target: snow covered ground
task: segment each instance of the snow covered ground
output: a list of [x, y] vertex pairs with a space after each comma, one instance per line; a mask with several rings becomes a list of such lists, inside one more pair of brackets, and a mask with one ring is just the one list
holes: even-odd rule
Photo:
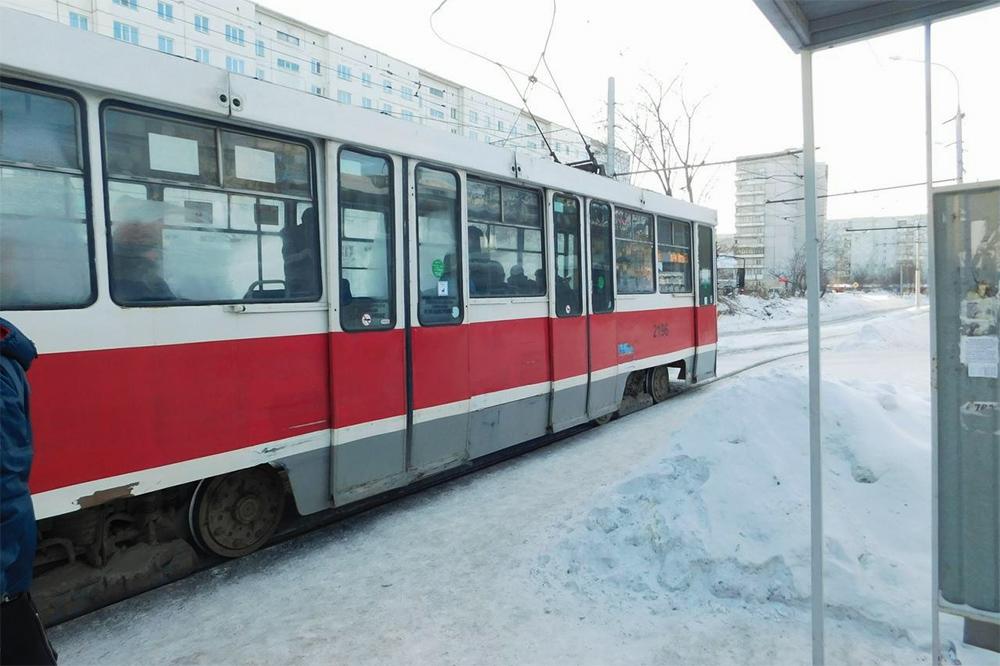
[[[805, 326], [807, 319], [807, 304], [805, 298], [769, 299], [746, 295], [729, 298], [726, 303], [720, 303], [719, 332], [723, 335], [749, 330], [782, 329]], [[910, 307], [915, 304], [912, 296], [902, 297], [885, 292], [871, 293], [839, 293], [829, 292], [820, 299], [821, 322], [830, 322], [862, 317], [877, 312]], [[727, 303], [735, 305], [735, 312], [726, 315]], [[926, 298], [922, 298], [922, 303], [926, 306]]]
[[[202, 663], [475, 664], [806, 664], [810, 660], [807, 393], [805, 356], [794, 356], [727, 378], [578, 436], [59, 626], [50, 632], [64, 664]], [[929, 406], [926, 312], [900, 310], [832, 327], [824, 342], [823, 425], [825, 438], [827, 653], [829, 663], [930, 663]], [[796, 337], [769, 348], [764, 332], [722, 338], [732, 349], [720, 351], [729, 371], [800, 348]], [[965, 664], [998, 664], [995, 654], [960, 645], [961, 621], [942, 615], [944, 639], [954, 641], [953, 656]]]

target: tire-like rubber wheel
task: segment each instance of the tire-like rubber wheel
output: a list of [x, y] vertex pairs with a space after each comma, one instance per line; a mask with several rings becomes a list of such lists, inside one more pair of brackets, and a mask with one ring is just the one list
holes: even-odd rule
[[670, 393], [670, 384], [669, 371], [667, 366], [659, 366], [654, 368], [650, 371], [649, 384], [651, 394], [655, 403], [659, 403], [667, 399]]
[[268, 542], [277, 529], [283, 516], [285, 501], [285, 488], [278, 474], [270, 467], [261, 466], [203, 480], [197, 487], [191, 501], [188, 525], [197, 544], [209, 552], [228, 558], [240, 557], [256, 550]]
[[607, 424], [614, 418], [614, 414], [613, 412], [595, 418], [593, 421], [598, 426]]

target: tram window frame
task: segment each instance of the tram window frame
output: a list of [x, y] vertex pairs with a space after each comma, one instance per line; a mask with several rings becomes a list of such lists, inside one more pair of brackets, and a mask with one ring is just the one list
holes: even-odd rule
[[[542, 192], [536, 188], [510, 184], [502, 181], [469, 175], [466, 182], [466, 221], [469, 232], [469, 242], [471, 242], [471, 231], [474, 225], [486, 225], [489, 231], [494, 227], [501, 227], [506, 229], [536, 231], [539, 236], [539, 251], [530, 254], [537, 254], [539, 259], [539, 268], [542, 272], [543, 281], [539, 289], [531, 293], [517, 292], [495, 293], [484, 293], [474, 292], [471, 272], [473, 255], [470, 248], [467, 248], [470, 266], [470, 298], [479, 299], [544, 298], [547, 294], [546, 244], [545, 237], [544, 205]], [[510, 190], [532, 193], [536, 198], [538, 227], [507, 222], [504, 192]], [[496, 188], [499, 196], [499, 220], [492, 220], [473, 218], [469, 192], [471, 182]], [[512, 252], [525, 253], [524, 233], [517, 233], [517, 250], [506, 248], [490, 248], [498, 252]], [[522, 275], [537, 285], [537, 281], [523, 272], [523, 262], [518, 264], [522, 267]], [[505, 269], [505, 286], [509, 278]]]
[[[693, 293], [692, 261], [693, 247], [693, 234], [691, 222], [658, 215], [656, 219], [656, 235], [657, 284], [659, 293], [664, 294], [689, 295]], [[676, 250], [687, 251], [687, 269], [684, 275], [684, 283], [681, 289], [664, 289], [666, 285], [660, 284], [660, 274], [667, 272], [663, 270], [663, 263], [678, 263], [661, 261], [661, 250], [667, 251]], [[687, 245], [676, 243], [677, 236], [675, 228], [687, 228]], [[661, 237], [661, 223], [664, 223], [669, 231], [670, 238], [665, 242]]]
[[0, 309], [7, 311], [38, 311], [84, 309], [94, 304], [98, 297], [95, 251], [96, 242], [93, 219], [93, 195], [91, 187], [91, 167], [89, 151], [88, 116], [86, 103], [83, 97], [73, 90], [12, 77], [1, 76], [0, 86], [67, 101], [72, 105], [76, 122], [76, 142], [78, 171], [61, 167], [32, 165], [0, 160], [1, 167], [62, 174], [81, 177], [82, 183], [84, 216], [82, 221], [86, 236], [86, 252], [89, 293], [86, 299], [74, 302], [30, 303], [15, 305], [0, 302]]
[[[98, 116], [99, 120], [102, 161], [102, 184], [105, 204], [106, 244], [108, 256], [107, 270], [110, 296], [113, 302], [122, 307], [174, 307], [240, 304], [286, 304], [319, 302], [324, 298], [323, 271], [323, 227], [318, 195], [319, 187], [314, 145], [307, 139], [263, 130], [246, 128], [202, 117], [155, 109], [141, 105], [109, 98], [100, 104]], [[251, 234], [257, 237], [258, 279], [249, 285], [244, 297], [228, 299], [187, 299], [176, 296], [170, 299], [123, 300], [116, 291], [114, 228], [110, 191], [112, 183], [159, 187], [163, 189], [173, 187], [227, 197], [226, 228], [214, 231], [230, 235]], [[111, 172], [109, 168], [109, 135], [106, 119], [109, 111], [119, 111], [166, 121], [212, 129], [215, 149], [215, 182], [210, 185], [178, 178], [139, 176]], [[296, 218], [303, 204], [312, 209], [315, 220], [315, 235], [310, 249], [314, 250], [312, 280], [316, 292], [301, 296], [274, 296], [265, 291], [264, 286], [271, 279], [261, 277], [263, 269], [262, 248], [264, 233], [229, 227], [233, 210], [232, 197], [245, 199], [255, 197], [254, 210], [255, 217], [279, 200], [287, 206], [294, 205]], [[281, 142], [305, 148], [309, 182], [309, 196], [286, 195], [263, 189], [246, 189], [226, 187], [226, 159], [224, 153], [224, 134], [233, 134]], [[282, 281], [287, 292], [289, 278], [286, 272]], [[246, 295], [259, 292], [258, 298]]]
[[[655, 215], [648, 213], [624, 207], [614, 206], [615, 244], [615, 259], [616, 293], [620, 295], [642, 295], [655, 294], [657, 290], [656, 241], [655, 232]], [[622, 250], [630, 245], [641, 245], [648, 245], [650, 276], [650, 288], [645, 290], [635, 289], [623, 289], [623, 282], [621, 273], [622, 257]], [[619, 213], [647, 217], [649, 221], [649, 230], [650, 234], [649, 241], [623, 236], [619, 233], [618, 218]]]
[[392, 158], [389, 154], [365, 150], [351, 145], [342, 145], [337, 152], [337, 218], [338, 260], [338, 280], [340, 285], [344, 285], [344, 237], [342, 159], [344, 152], [351, 153], [384, 160], [388, 168], [388, 201], [386, 221], [387, 243], [387, 262], [389, 321], [385, 324], [372, 322], [369, 326], [349, 324], [345, 318], [346, 309], [343, 302], [343, 292], [339, 296], [340, 325], [343, 331], [353, 333], [390, 330], [395, 328], [397, 319], [396, 268], [396, 209], [395, 170]]
[[[413, 176], [414, 206], [415, 215], [414, 226], [416, 249], [417, 320], [421, 327], [450, 326], [463, 324], [465, 317], [464, 288], [464, 251], [462, 239], [462, 195], [463, 181], [457, 170], [437, 164], [425, 162], [419, 162], [414, 165]], [[457, 303], [454, 307], [458, 309], [458, 316], [446, 321], [425, 321], [422, 304], [425, 297], [422, 292], [420, 265], [421, 265], [421, 240], [420, 236], [421, 226], [419, 217], [420, 207], [420, 196], [419, 173], [421, 169], [448, 174], [455, 179], [454, 227], [455, 253], [453, 269], [455, 277]]]
[[[554, 244], [553, 248], [554, 282], [556, 286], [553, 294], [555, 314], [560, 318], [567, 318], [580, 316], [584, 314], [584, 297], [583, 286], [584, 274], [582, 233], [583, 235], [583, 203], [579, 197], [570, 193], [556, 192], [552, 196], [553, 234]], [[559, 272], [559, 256], [569, 256], [564, 252], [560, 255], [559, 229], [556, 220], [556, 215], [565, 213], [556, 210], [557, 198], [575, 202], [577, 207], [575, 242], [576, 271], [579, 282], [576, 288], [570, 290], [576, 296], [576, 303], [564, 303], [560, 301], [560, 292], [558, 288]], [[571, 309], [567, 312], [563, 305]]]
[[[587, 210], [588, 230], [590, 241], [591, 293], [591, 301], [594, 314], [605, 314], [614, 312], [616, 299], [615, 288], [615, 270], [616, 270], [613, 223], [614, 217], [614, 208], [610, 202], [602, 200], [589, 200]], [[607, 294], [610, 302], [607, 307], [598, 308], [597, 293], [597, 281], [594, 274], [595, 266], [595, 252], [593, 216], [592, 211], [595, 206], [605, 207], [608, 213], [607, 234], [606, 240], [607, 244], [606, 265], [605, 269], [607, 279], [612, 283], [608, 285]]]

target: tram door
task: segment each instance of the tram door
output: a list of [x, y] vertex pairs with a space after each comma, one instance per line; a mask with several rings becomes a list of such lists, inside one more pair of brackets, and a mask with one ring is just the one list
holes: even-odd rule
[[552, 383], [552, 398], [550, 402], [550, 424], [554, 432], [587, 421], [587, 401], [589, 376], [587, 318], [584, 314], [586, 282], [582, 250], [582, 203], [576, 196], [549, 192], [549, 210], [551, 215], [550, 262], [550, 328]]
[[469, 401], [469, 357], [468, 326], [463, 324], [466, 317], [467, 288], [462, 278], [462, 252], [466, 245], [461, 222], [464, 203], [462, 180], [456, 172], [427, 164], [410, 162], [408, 168], [407, 258], [409, 290], [408, 317], [408, 383], [410, 387], [410, 415], [407, 469], [412, 473], [431, 473], [468, 457]]
[[590, 276], [588, 325], [590, 381], [587, 408], [589, 417], [593, 419], [614, 412], [618, 405], [617, 382], [617, 342], [616, 321], [613, 313], [615, 305], [612, 210], [608, 202], [589, 200], [587, 207], [587, 252]]

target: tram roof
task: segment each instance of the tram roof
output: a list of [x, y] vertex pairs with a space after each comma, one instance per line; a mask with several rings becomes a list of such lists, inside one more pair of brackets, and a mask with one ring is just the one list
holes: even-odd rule
[[1000, 4], [1000, 0], [752, 0], [792, 50], [796, 52], [833, 47], [847, 42], [870, 38], [885, 33], [899, 30]]

